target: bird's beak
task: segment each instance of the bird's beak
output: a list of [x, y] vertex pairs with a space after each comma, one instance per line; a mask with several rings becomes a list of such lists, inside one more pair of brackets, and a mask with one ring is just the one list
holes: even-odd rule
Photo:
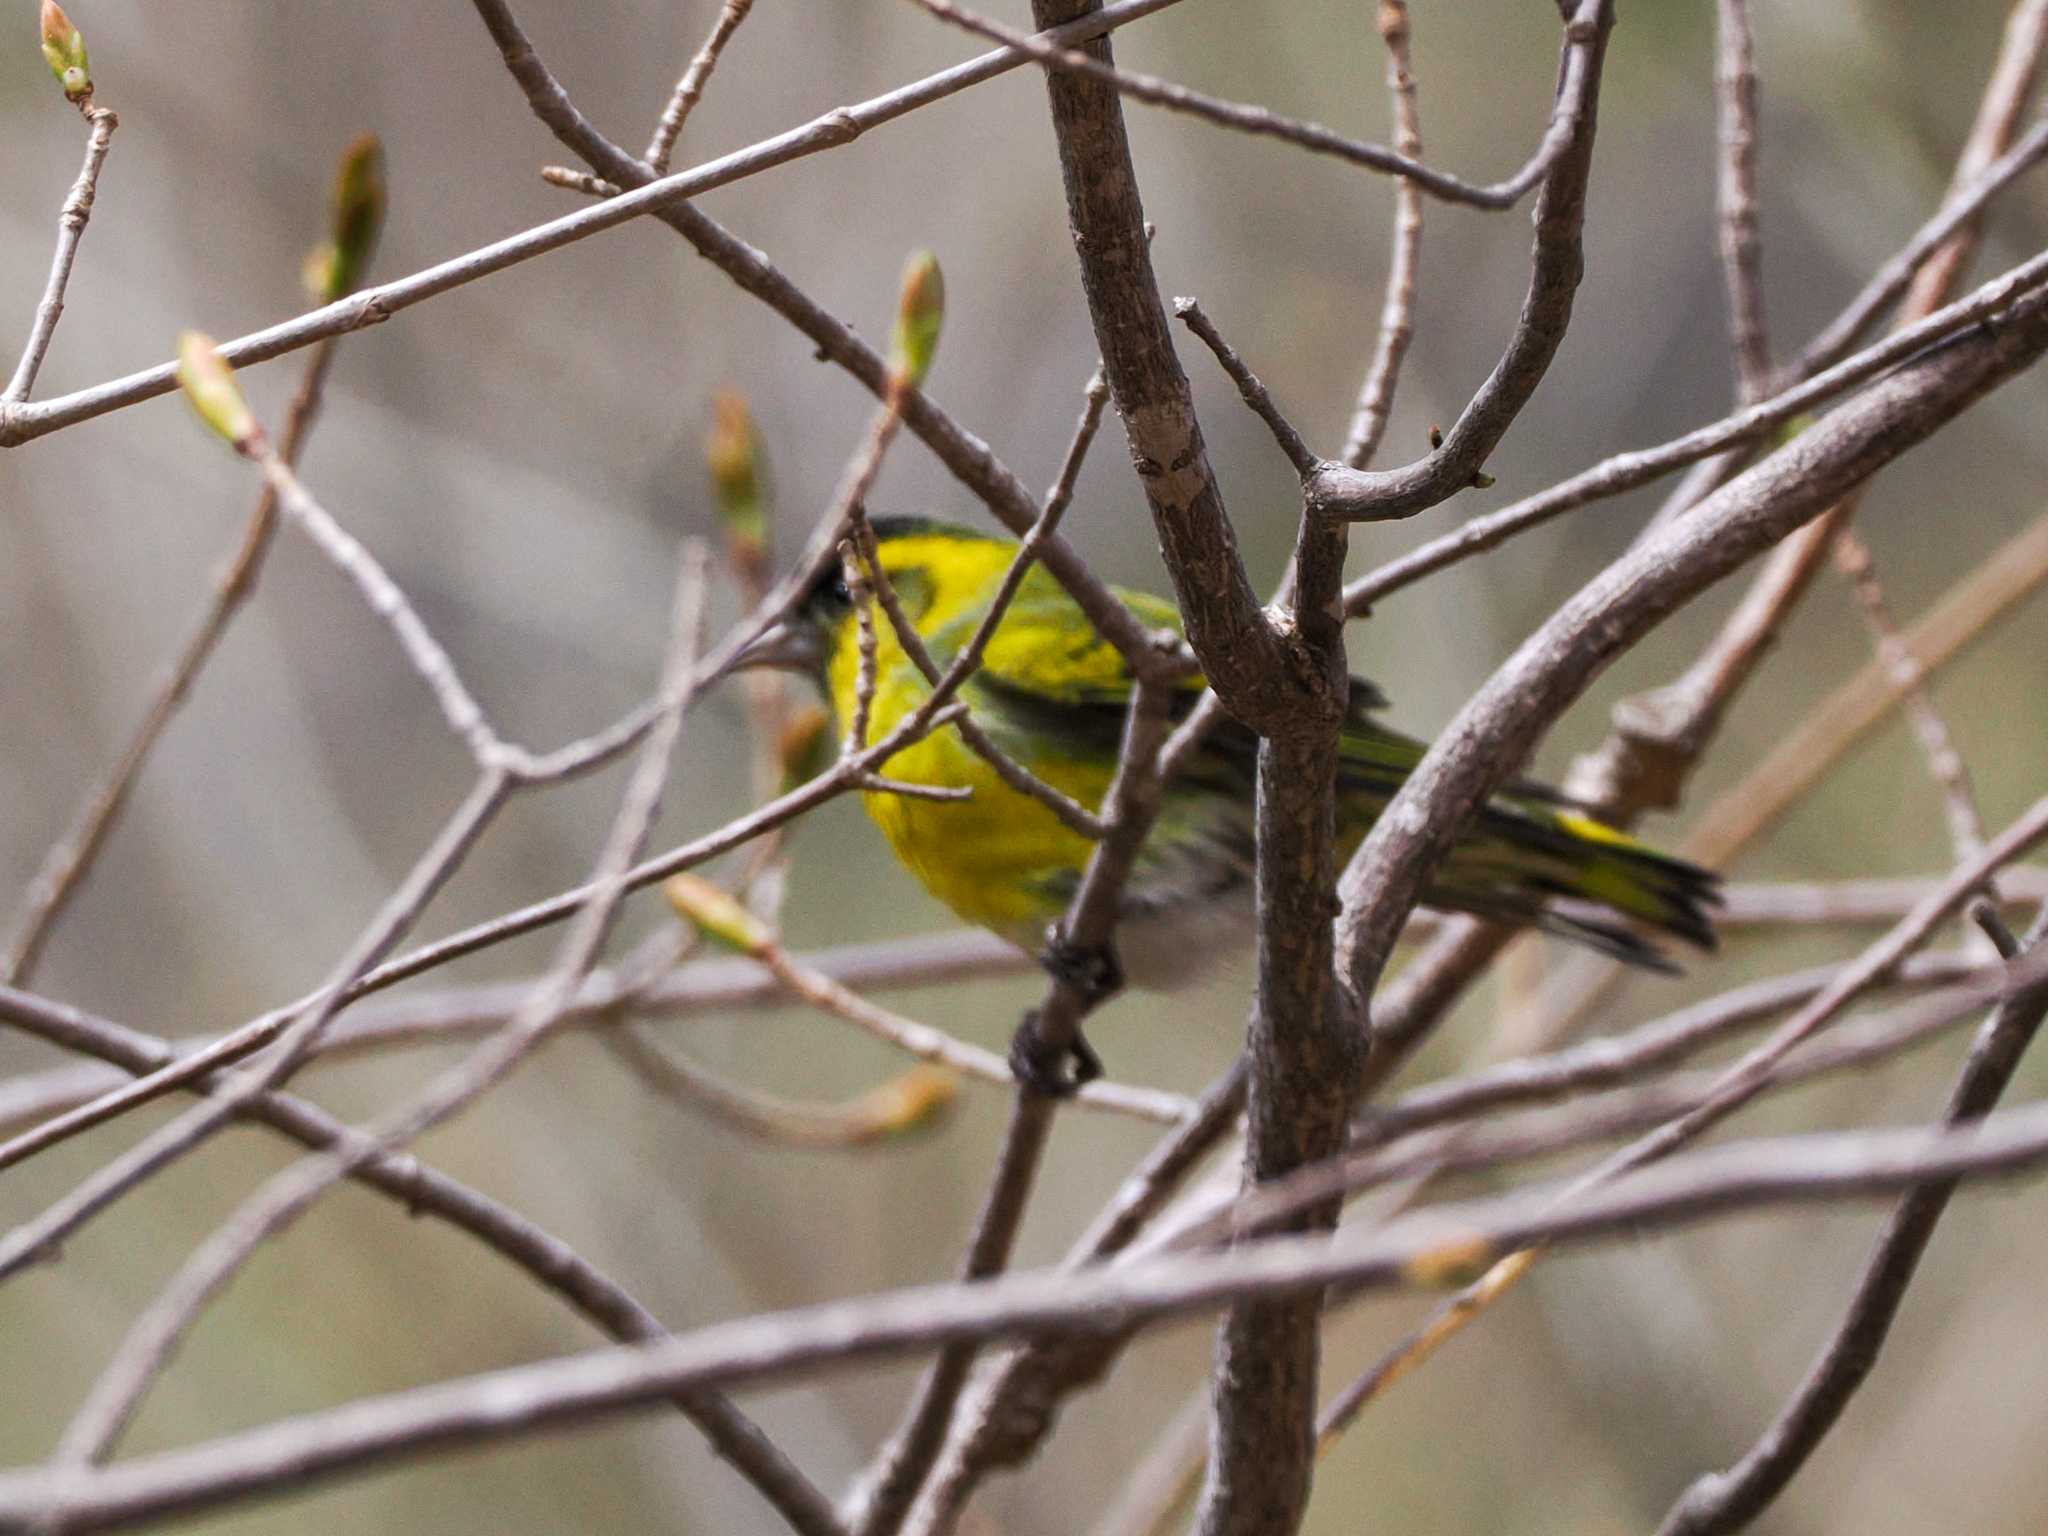
[[814, 626], [781, 620], [768, 628], [746, 645], [732, 660], [729, 670], [768, 668], [812, 672], [820, 668], [825, 660], [823, 641]]

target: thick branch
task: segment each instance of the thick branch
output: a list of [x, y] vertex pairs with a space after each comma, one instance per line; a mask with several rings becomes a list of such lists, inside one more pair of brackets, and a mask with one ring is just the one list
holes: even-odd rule
[[2048, 298], [2035, 294], [2019, 300], [2006, 315], [1908, 365], [1738, 477], [1655, 540], [1632, 551], [1600, 574], [1532, 636], [1460, 712], [1381, 816], [1344, 875], [1338, 951], [1342, 976], [1360, 1004], [1370, 996], [1404, 917], [1471, 812], [1518, 767], [1543, 731], [1608, 663], [1677, 607], [1781, 539], [2048, 350]]
[[[1487, 1252], [1639, 1232], [1767, 1206], [1889, 1194], [1940, 1178], [2015, 1173], [2048, 1162], [2048, 1105], [1998, 1113], [1970, 1127], [1838, 1133], [1730, 1144], [1637, 1172], [1562, 1209], [1549, 1188], [1418, 1212], [1374, 1230], [1263, 1240], [1217, 1254], [1174, 1255], [1081, 1275], [1035, 1271], [971, 1285], [926, 1287], [720, 1324], [650, 1346], [609, 1349], [378, 1397], [73, 1476], [31, 1470], [0, 1476], [0, 1532], [22, 1532], [53, 1524], [75, 1533], [115, 1528], [175, 1512], [208, 1509], [249, 1494], [441, 1449], [494, 1442], [610, 1414], [693, 1388], [788, 1378], [820, 1368], [929, 1349], [948, 1340], [1096, 1330], [1207, 1310], [1228, 1299], [1293, 1294], [1334, 1284], [1380, 1287], [1427, 1283]], [[2017, 967], [2015, 986], [2040, 984], [2048, 966]]]

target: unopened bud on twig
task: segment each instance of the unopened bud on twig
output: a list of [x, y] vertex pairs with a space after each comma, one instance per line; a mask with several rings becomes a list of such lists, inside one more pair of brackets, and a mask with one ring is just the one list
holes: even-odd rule
[[69, 101], [82, 102], [93, 90], [83, 36], [55, 0], [42, 0], [39, 22], [42, 54]]
[[261, 428], [250, 411], [228, 364], [221, 356], [212, 337], [189, 329], [178, 336], [176, 377], [186, 397], [208, 427], [239, 450], [247, 453], [261, 439]]
[[745, 954], [758, 954], [774, 942], [769, 926], [732, 895], [707, 879], [689, 874], [677, 874], [664, 883], [662, 892], [678, 915], [715, 942]]
[[900, 289], [899, 307], [891, 340], [890, 360], [892, 375], [909, 385], [920, 386], [931, 368], [943, 321], [945, 300], [943, 277], [936, 257], [928, 250], [914, 252], [905, 266]]
[[364, 134], [348, 146], [340, 162], [332, 192], [330, 238], [308, 254], [304, 275], [307, 287], [315, 298], [328, 303], [346, 296], [360, 286], [379, 237], [386, 207], [383, 150], [375, 134]]
[[958, 1079], [953, 1072], [931, 1064], [918, 1065], [862, 1095], [854, 1106], [854, 1119], [868, 1139], [892, 1139], [931, 1128], [951, 1106], [958, 1095]]
[[1476, 1233], [1454, 1235], [1431, 1245], [1411, 1257], [1402, 1267], [1403, 1278], [1412, 1285], [1431, 1288], [1450, 1288], [1464, 1286], [1485, 1273], [1491, 1264], [1496, 1249], [1484, 1237]]
[[713, 398], [713, 423], [704, 445], [705, 458], [713, 483], [717, 509], [730, 560], [750, 591], [764, 587], [768, 574], [767, 528], [759, 441], [745, 399], [735, 390], [720, 390]]

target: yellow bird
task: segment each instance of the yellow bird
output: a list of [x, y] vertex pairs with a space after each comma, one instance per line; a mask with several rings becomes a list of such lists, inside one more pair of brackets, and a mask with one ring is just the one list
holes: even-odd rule
[[[1639, 966], [1672, 969], [1644, 927], [1711, 949], [1718, 877], [1604, 825], [1537, 784], [1516, 783], [1483, 807], [1425, 892], [1425, 904], [1562, 935]], [[970, 792], [962, 799], [935, 800], [875, 790], [864, 794], [866, 808], [901, 861], [954, 913], [1036, 953], [1069, 904], [1093, 845], [1039, 801], [1010, 786], [949, 726], [892, 755], [878, 770], [891, 781]], [[1219, 723], [1171, 786], [1125, 891], [1112, 981], [1167, 989], [1186, 981], [1234, 934], [1250, 934], [1256, 737], [1228, 718]], [[959, 697], [1005, 755], [1092, 811], [1099, 809], [1114, 770], [1132, 684], [1123, 662], [1052, 575], [1032, 567]], [[971, 641], [1016, 553], [1016, 542], [937, 521], [885, 517], [872, 523], [879, 562], [918, 635], [941, 670]], [[740, 663], [806, 670], [822, 682], [843, 729], [855, 713], [861, 629], [839, 566], [819, 575], [786, 621], [759, 639]], [[1386, 700], [1372, 683], [1353, 676], [1338, 777], [1339, 859], [1355, 848], [1426, 748], [1374, 718]], [[929, 684], [878, 607], [873, 617], [877, 656], [868, 739], [883, 736], [929, 694]], [[1146, 627], [1181, 629], [1174, 606], [1146, 593], [1116, 589], [1116, 595]], [[1200, 677], [1182, 683], [1174, 706], [1184, 716], [1203, 690]]]

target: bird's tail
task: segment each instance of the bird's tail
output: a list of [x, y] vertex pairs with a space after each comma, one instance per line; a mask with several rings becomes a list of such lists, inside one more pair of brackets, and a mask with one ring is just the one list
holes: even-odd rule
[[1707, 951], [1716, 946], [1709, 910], [1720, 902], [1718, 875], [1659, 851], [1580, 812], [1514, 797], [1497, 800], [1482, 811], [1472, 837], [1453, 851], [1426, 899], [1435, 904], [1539, 928], [1576, 940], [1631, 964], [1666, 971], [1676, 968], [1643, 929], [1670, 935]]
[[[1710, 912], [1719, 902], [1719, 876], [1602, 824], [1551, 790], [1525, 782], [1512, 785], [1488, 803], [1442, 865], [1422, 899], [1426, 903], [1520, 926], [1532, 926], [1576, 940], [1632, 964], [1665, 971], [1676, 969], [1648, 933], [1667, 934], [1706, 950], [1716, 947]], [[1340, 769], [1340, 819], [1352, 847], [1423, 755], [1424, 745], [1360, 714], [1345, 732]]]

